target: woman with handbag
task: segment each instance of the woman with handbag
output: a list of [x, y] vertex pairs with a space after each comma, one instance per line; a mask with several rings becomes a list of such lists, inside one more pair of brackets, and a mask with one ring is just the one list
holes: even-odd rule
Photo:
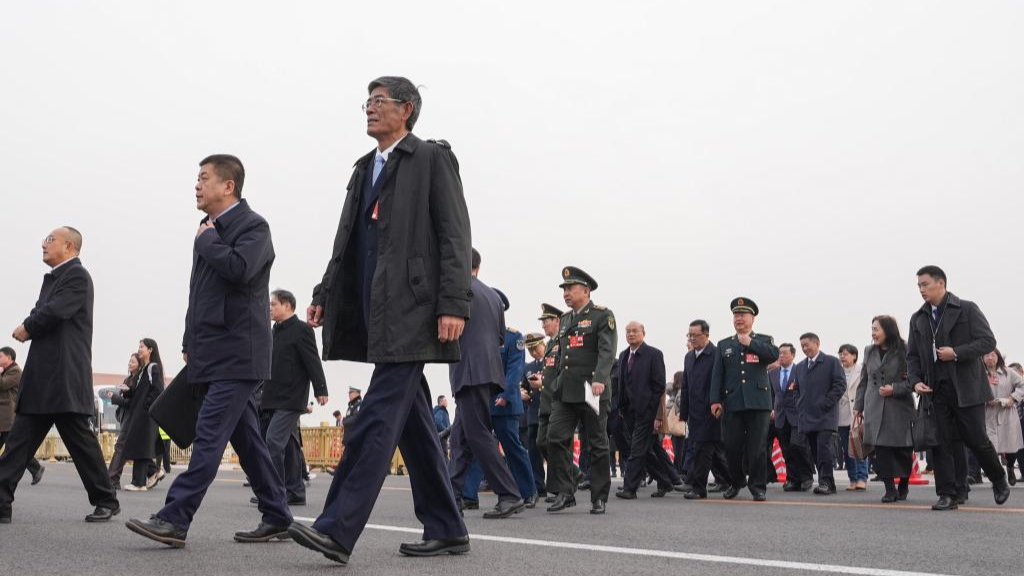
[[994, 399], [986, 404], [986, 427], [988, 436], [999, 454], [1003, 455], [1005, 459], [1009, 485], [1016, 485], [1017, 479], [1014, 470], [1014, 464], [1017, 459], [1017, 452], [1024, 447], [1021, 424], [1016, 407], [1024, 398], [1024, 379], [1017, 372], [1007, 369], [1004, 359], [998, 349], [985, 355], [983, 360]]
[[[163, 390], [164, 384], [159, 350], [156, 341], [145, 337], [139, 343], [138, 356], [142, 365], [125, 418], [125, 424], [122, 433], [125, 437], [123, 458], [133, 460], [133, 473], [131, 482], [123, 487], [127, 491], [146, 491], [156, 482], [150, 480], [150, 474], [156, 454], [156, 446], [159, 436], [156, 422], [150, 417], [149, 408]], [[158, 470], [158, 477], [163, 472]]]
[[[865, 454], [874, 449], [876, 456], [876, 470], [887, 488], [881, 502], [890, 503], [907, 499], [913, 456], [913, 444], [911, 426], [915, 413], [911, 387], [907, 379], [906, 344], [901, 336], [895, 319], [890, 316], [877, 316], [872, 321], [872, 345], [866, 348], [861, 375], [861, 384], [857, 390], [854, 408], [854, 428], [863, 426], [863, 441]], [[896, 479], [900, 479], [900, 485], [896, 488]]]
[[126, 414], [131, 401], [133, 391], [137, 382], [142, 363], [137, 353], [132, 353], [128, 362], [129, 374], [111, 397], [111, 403], [117, 406], [115, 416], [120, 426], [120, 430], [111, 459], [108, 471], [112, 486], [116, 490], [120, 489], [120, 479], [125, 462], [124, 453], [124, 447], [127, 437], [124, 432], [126, 425]]
[[861, 383], [861, 366], [858, 362], [859, 358], [859, 350], [851, 344], [843, 344], [839, 349], [838, 355], [846, 377], [847, 389], [839, 403], [839, 413], [838, 430], [840, 449], [836, 454], [845, 459], [845, 466], [849, 480], [848, 491], [861, 490], [866, 490], [868, 477], [868, 460], [855, 458], [849, 448], [849, 443], [852, 423], [853, 403]]

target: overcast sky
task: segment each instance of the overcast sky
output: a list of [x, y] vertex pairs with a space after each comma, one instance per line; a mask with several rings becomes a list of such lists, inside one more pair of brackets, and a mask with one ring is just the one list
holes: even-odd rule
[[[244, 196], [271, 224], [276, 252], [271, 285], [295, 291], [304, 307], [328, 260], [352, 163], [373, 148], [360, 107], [368, 82], [379, 75], [403, 75], [424, 86], [418, 136], [448, 139], [459, 158], [476, 246], [483, 254], [482, 280], [507, 292], [513, 304], [506, 321], [524, 331], [537, 331], [540, 302], [561, 304], [560, 269], [568, 263], [583, 268], [601, 283], [593, 299], [615, 311], [620, 332], [630, 319], [645, 322], [649, 343], [665, 351], [669, 374], [681, 368], [688, 322], [707, 318], [714, 340], [731, 335], [730, 299], [744, 294], [762, 308], [754, 330], [791, 342], [803, 331], [816, 331], [831, 354], [844, 342], [866, 345], [872, 315], [895, 314], [905, 335], [909, 316], [920, 304], [914, 272], [930, 262], [945, 267], [954, 293], [979, 303], [1009, 359], [1024, 360], [1024, 336], [1020, 330], [1022, 177], [1024, 173], [1024, 7], [1020, 2], [406, 2], [12, 2], [0, 9], [0, 171], [2, 187], [0, 334], [8, 334], [31, 310], [43, 276], [40, 240], [54, 227], [69, 223], [84, 233], [83, 260], [96, 282], [94, 370], [120, 372], [142, 336], [159, 341], [171, 372], [178, 370], [193, 237], [198, 221], [193, 186], [200, 158], [212, 153], [235, 153], [248, 168]], [[332, 401], [316, 420], [343, 406], [348, 385], [366, 384], [371, 367], [333, 361], [326, 365]], [[428, 371], [434, 395], [449, 392], [446, 369]]]

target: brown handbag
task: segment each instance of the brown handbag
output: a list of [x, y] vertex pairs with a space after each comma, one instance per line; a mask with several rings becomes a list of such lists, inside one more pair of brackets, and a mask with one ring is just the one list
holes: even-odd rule
[[859, 425], [854, 425], [851, 427], [848, 445], [848, 451], [851, 457], [856, 460], [865, 460], [872, 450], [863, 444], [864, 431], [863, 424]]

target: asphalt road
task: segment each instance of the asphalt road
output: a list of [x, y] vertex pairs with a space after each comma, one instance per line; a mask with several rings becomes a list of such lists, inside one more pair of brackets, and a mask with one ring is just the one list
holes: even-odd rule
[[[753, 503], [746, 492], [732, 502], [713, 495], [708, 501], [690, 502], [675, 493], [662, 500], [651, 499], [644, 490], [637, 501], [611, 500], [605, 517], [588, 515], [587, 493], [579, 493], [580, 506], [553, 516], [538, 508], [505, 520], [483, 520], [480, 511], [467, 512], [473, 551], [466, 556], [416, 559], [398, 555], [399, 543], [420, 539], [406, 477], [389, 477], [348, 567], [341, 567], [293, 543], [239, 544], [231, 541], [234, 530], [253, 528], [260, 518], [238, 471], [221, 471], [191, 529], [186, 549], [171, 549], [132, 534], [123, 526], [128, 517], [146, 518], [161, 506], [169, 480], [150, 493], [119, 493], [123, 512], [108, 524], [86, 524], [81, 519], [91, 510], [72, 464], [48, 464], [44, 482], [34, 487], [24, 480], [16, 493], [13, 525], [0, 525], [0, 575], [218, 574], [273, 575], [333, 573], [442, 575], [641, 574], [706, 575], [863, 574], [907, 576], [911, 573], [962, 575], [1022, 573], [1021, 529], [1024, 524], [1024, 487], [1015, 488], [1007, 506], [996, 507], [987, 484], [974, 489], [967, 507], [956, 512], [938, 513], [929, 509], [935, 498], [932, 486], [912, 487], [908, 502], [897, 505], [880, 505], [881, 487], [874, 483], [867, 492], [828, 497], [783, 493], [778, 485], [770, 486], [767, 503]], [[320, 474], [308, 491], [309, 506], [292, 508], [297, 520], [310, 522], [318, 513], [331, 477]], [[495, 496], [484, 493], [482, 505], [494, 504]]]

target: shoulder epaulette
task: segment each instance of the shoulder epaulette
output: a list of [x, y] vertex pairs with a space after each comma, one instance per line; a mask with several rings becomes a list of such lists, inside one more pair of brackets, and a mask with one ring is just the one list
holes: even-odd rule
[[594, 303], [593, 308], [597, 310], [603, 311], [607, 310], [607, 307], [603, 305], [595, 304]]

